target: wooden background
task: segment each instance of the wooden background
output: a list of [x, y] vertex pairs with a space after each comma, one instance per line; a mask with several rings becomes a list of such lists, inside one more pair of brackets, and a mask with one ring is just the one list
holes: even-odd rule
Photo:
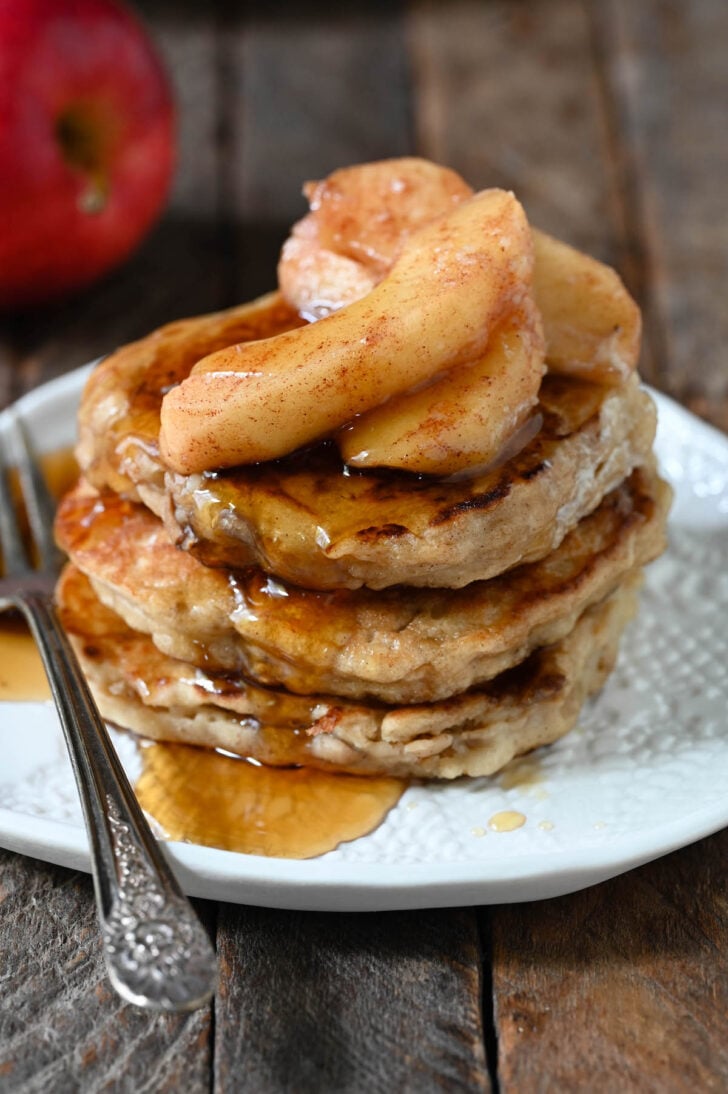
[[[180, 107], [180, 158], [176, 184], [167, 216], [132, 261], [102, 284], [66, 305], [4, 319], [0, 328], [0, 405], [166, 320], [230, 304], [273, 286], [278, 249], [291, 221], [303, 212], [300, 183], [344, 164], [414, 151], [447, 163], [476, 185], [514, 188], [534, 223], [616, 265], [645, 310], [644, 377], [712, 421], [728, 429], [728, 220], [725, 195], [728, 175], [728, 6], [720, 0], [471, 0], [349, 3], [147, 0], [139, 5], [170, 66]], [[101, 961], [89, 878], [0, 851], [0, 1091], [481, 1091], [680, 1091], [728, 1089], [728, 836], [725, 832], [611, 882], [570, 897], [521, 906], [359, 916], [321, 915], [199, 904], [217, 943], [222, 977], [214, 1007], [187, 1017], [154, 1017], [121, 1004], [108, 987]]]

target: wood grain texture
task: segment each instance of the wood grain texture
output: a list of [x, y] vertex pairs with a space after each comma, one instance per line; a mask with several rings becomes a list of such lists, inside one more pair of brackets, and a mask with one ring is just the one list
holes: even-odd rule
[[649, 341], [653, 349], [648, 378], [719, 425], [728, 426], [728, 369], [725, 346], [728, 341], [728, 313], [724, 305], [728, 284], [728, 219], [726, 215], [725, 180], [728, 174], [728, 144], [724, 138], [728, 94], [728, 67], [725, 60], [725, 44], [728, 39], [728, 6], [712, 0], [681, 4], [668, 0], [650, 0], [636, 5], [626, 0], [609, 0], [590, 5], [595, 28], [596, 60], [603, 74], [611, 132], [612, 154], [623, 194], [623, 237], [630, 280], [644, 308]]
[[581, 0], [538, 0], [527, 4], [506, 0], [481, 4], [460, 0], [445, 5], [434, 0], [415, 0], [409, 13], [418, 146], [421, 153], [456, 169], [475, 187], [498, 186], [515, 191], [533, 223], [610, 263], [616, 258], [610, 174], [604, 144], [600, 98], [591, 57], [589, 23]]
[[443, 5], [435, 0], [415, 0], [410, 9], [410, 36], [416, 92], [416, 133], [420, 151], [457, 169], [475, 186], [498, 185], [515, 190], [533, 222], [617, 267], [643, 309], [645, 328], [642, 375], [721, 427], [728, 426], [727, 312], [722, 303], [728, 289], [728, 232], [723, 183], [728, 167], [728, 145], [714, 136], [723, 127], [728, 86], [723, 44], [728, 38], [728, 7], [711, 0], [685, 5], [659, 0], [636, 5], [624, 0], [542, 0], [526, 5], [510, 0], [478, 5], [466, 0]]
[[108, 983], [101, 953], [91, 879], [83, 875], [0, 851], [0, 976], [3, 984], [0, 999], [0, 1091], [10, 1094], [81, 1090], [86, 1094], [103, 1090], [197, 1094], [209, 1089], [210, 1059], [210, 1008], [185, 1016], [156, 1015], [123, 1004]]
[[301, 188], [305, 180], [322, 178], [339, 166], [402, 154], [411, 150], [409, 95], [406, 52], [402, 34], [399, 2], [380, 0], [365, 5], [348, 0], [333, 6], [318, 0], [278, 4], [269, 10], [263, 5], [243, 6], [228, 2], [223, 41], [223, 71], [229, 151], [227, 193], [237, 228], [238, 270], [236, 295], [243, 300], [275, 286], [278, 253], [292, 223], [307, 211]]
[[474, 913], [465, 910], [338, 916], [224, 907], [219, 914], [219, 957], [224, 980], [215, 1011], [216, 1092], [235, 1092], [315, 1094], [408, 1091], [482, 1091], [488, 1089], [480, 1015], [479, 953]]
[[728, 832], [724, 832], [633, 872], [573, 896], [521, 906], [501, 907], [493, 915], [493, 983], [499, 1047], [499, 1071], [502, 1094], [557, 1090], [601, 1090], [663, 1094], [691, 1090], [725, 1090], [728, 1085], [728, 1043], [725, 1037], [725, 1016], [728, 1009], [728, 896], [725, 885]]

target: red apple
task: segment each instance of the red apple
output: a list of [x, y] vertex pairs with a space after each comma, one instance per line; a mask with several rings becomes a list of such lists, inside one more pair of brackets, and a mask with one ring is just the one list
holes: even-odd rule
[[2, 0], [0, 7], [0, 310], [18, 307], [66, 294], [91, 282], [125, 258], [141, 240], [159, 214], [168, 190], [174, 160], [173, 105], [167, 78], [144, 29], [131, 12], [115, 0]]

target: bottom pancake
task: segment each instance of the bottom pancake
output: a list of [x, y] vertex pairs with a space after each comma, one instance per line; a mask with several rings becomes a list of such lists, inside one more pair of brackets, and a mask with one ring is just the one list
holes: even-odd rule
[[632, 572], [608, 598], [584, 611], [567, 637], [532, 654], [526, 661], [483, 686], [439, 702], [398, 707], [350, 702], [327, 696], [298, 697], [283, 691], [254, 686], [237, 676], [212, 673], [162, 654], [147, 636], [134, 631], [97, 599], [86, 577], [69, 565], [58, 584], [57, 598], [62, 620], [74, 644], [104, 718], [148, 738], [219, 748], [266, 763], [280, 765], [302, 764], [346, 772], [444, 778], [493, 774], [516, 756], [557, 740], [573, 727], [585, 700], [601, 688], [615, 661], [622, 631], [636, 611], [641, 572]]

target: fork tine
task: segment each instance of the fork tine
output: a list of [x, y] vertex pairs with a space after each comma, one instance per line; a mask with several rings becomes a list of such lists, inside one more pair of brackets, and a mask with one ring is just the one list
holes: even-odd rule
[[7, 433], [0, 435], [0, 545], [3, 561], [3, 572], [5, 576], [16, 576], [28, 572], [31, 567], [16, 512], [16, 505], [9, 478], [9, 462], [7, 458]]
[[53, 524], [56, 505], [40, 470], [38, 461], [34, 454], [26, 426], [19, 416], [14, 416], [14, 437], [16, 441], [16, 460], [21, 488], [31, 530], [41, 569], [47, 572], [55, 572], [59, 570], [63, 560], [63, 555], [55, 543], [53, 535]]

